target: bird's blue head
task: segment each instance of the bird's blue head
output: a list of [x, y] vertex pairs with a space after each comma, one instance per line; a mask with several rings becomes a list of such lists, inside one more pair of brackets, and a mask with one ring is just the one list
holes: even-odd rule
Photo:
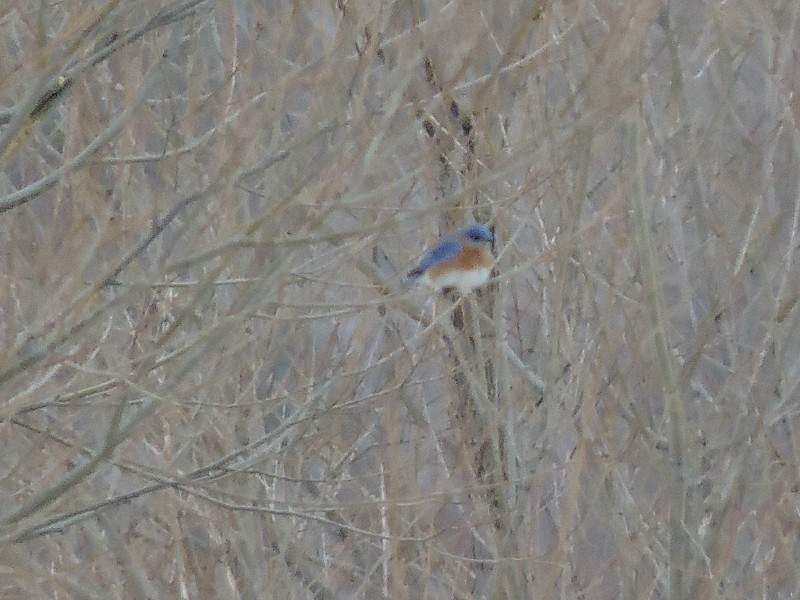
[[462, 230], [462, 235], [471, 241], [478, 243], [491, 243], [494, 238], [492, 231], [487, 226], [480, 224], [472, 224]]

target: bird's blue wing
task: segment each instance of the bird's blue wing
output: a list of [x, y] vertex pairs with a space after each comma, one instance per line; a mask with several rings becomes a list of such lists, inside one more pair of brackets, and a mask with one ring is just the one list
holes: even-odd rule
[[457, 254], [461, 250], [461, 245], [457, 240], [451, 239], [446, 239], [428, 252], [422, 259], [415, 269], [410, 272], [408, 276], [415, 277], [420, 276], [432, 266], [449, 258]]

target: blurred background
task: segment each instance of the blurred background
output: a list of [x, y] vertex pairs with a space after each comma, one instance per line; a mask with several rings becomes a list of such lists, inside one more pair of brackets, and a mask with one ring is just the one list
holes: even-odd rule
[[[800, 2], [746, 0], [570, 0], [565, 2], [185, 0], [9, 2], [0, 3], [0, 592], [2, 598], [789, 598], [800, 588], [798, 402], [800, 395], [798, 224], [800, 217]], [[440, 235], [474, 220], [494, 227], [497, 262], [492, 284], [465, 297], [400, 284], [405, 274]]]

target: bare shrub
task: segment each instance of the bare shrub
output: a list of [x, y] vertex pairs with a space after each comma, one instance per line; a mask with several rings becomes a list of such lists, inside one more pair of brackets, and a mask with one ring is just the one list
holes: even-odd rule
[[[0, 594], [4, 597], [195, 598], [724, 598], [788, 597], [798, 589], [796, 409], [800, 382], [796, 258], [800, 209], [797, 62], [799, 4], [741, 1], [493, 3], [459, 2], [65, 2], [5, 4], [0, 14], [0, 285]], [[464, 298], [401, 286], [403, 274], [441, 233], [472, 219], [493, 224], [498, 242], [496, 276], [488, 288]]]

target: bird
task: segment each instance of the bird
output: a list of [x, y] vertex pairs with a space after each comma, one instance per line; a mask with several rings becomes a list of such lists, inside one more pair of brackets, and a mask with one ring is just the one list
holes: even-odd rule
[[490, 276], [494, 262], [491, 250], [494, 239], [493, 231], [484, 224], [473, 223], [444, 238], [423, 256], [418, 265], [408, 273], [407, 278], [409, 282], [419, 281], [443, 291], [454, 288], [464, 295], [486, 283]]

